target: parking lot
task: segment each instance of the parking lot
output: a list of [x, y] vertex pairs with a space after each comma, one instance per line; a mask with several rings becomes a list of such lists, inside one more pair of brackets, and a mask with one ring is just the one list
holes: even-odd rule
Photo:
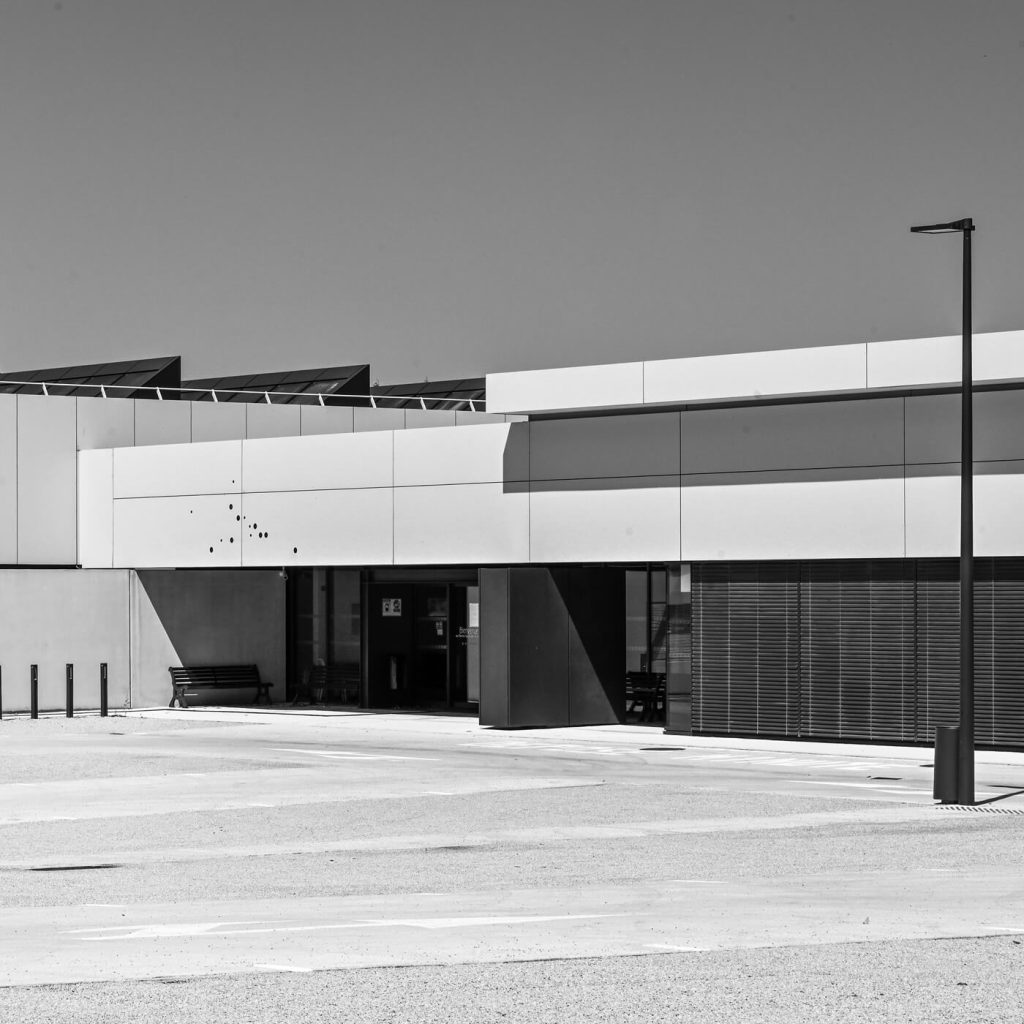
[[0, 722], [0, 952], [5, 1020], [307, 1020], [1021, 1020], [1024, 955], [1024, 843], [1024, 755], [979, 753], [977, 809], [941, 808], [931, 800], [931, 751], [670, 736], [643, 726], [501, 732], [481, 729], [471, 717], [364, 713], [271, 713], [206, 709]]

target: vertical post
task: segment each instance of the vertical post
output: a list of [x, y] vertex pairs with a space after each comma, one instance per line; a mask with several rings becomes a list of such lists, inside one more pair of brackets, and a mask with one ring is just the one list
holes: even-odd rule
[[74, 718], [74, 666], [70, 663], [66, 663], [66, 707], [65, 712], [67, 718]]
[[973, 230], [973, 221], [968, 219], [963, 222], [962, 361], [961, 455], [961, 541], [960, 574], [960, 708], [958, 804], [974, 805], [974, 563], [973, 540], [973, 410], [971, 237]]
[[100, 663], [100, 717], [108, 717], [108, 679], [107, 672], [108, 668], [107, 663]]
[[38, 719], [38, 665], [33, 663], [30, 667], [30, 719]]

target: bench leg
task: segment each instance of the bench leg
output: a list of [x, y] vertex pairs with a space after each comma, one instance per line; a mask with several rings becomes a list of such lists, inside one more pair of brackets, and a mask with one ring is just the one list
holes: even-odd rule
[[173, 708], [176, 701], [180, 709], [188, 708], [184, 698], [184, 687], [180, 687], [174, 684], [173, 691], [173, 695], [170, 703], [167, 707]]

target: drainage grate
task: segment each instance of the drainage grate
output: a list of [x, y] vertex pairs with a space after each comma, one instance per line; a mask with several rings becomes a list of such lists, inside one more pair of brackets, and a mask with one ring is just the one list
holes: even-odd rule
[[34, 872], [54, 872], [75, 871], [98, 870], [113, 869], [121, 867], [123, 865], [111, 863], [103, 863], [99, 864], [77, 865], [52, 866], [48, 866], [29, 868], [28, 870]]
[[1008, 808], [985, 806], [938, 805], [938, 809], [950, 811], [963, 811], [995, 814], [1024, 815], [1024, 808]]

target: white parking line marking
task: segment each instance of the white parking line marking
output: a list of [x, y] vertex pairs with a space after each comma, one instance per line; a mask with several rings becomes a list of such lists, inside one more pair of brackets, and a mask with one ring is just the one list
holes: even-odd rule
[[[432, 930], [452, 928], [545, 923], [556, 921], [583, 920], [621, 916], [627, 914], [567, 914], [561, 915], [490, 917], [463, 917], [395, 919], [370, 919], [341, 923], [297, 925], [275, 925], [271, 927], [245, 927], [220, 930], [224, 925], [261, 924], [270, 922], [186, 922], [178, 924], [157, 924], [141, 926], [120, 926], [112, 928], [82, 929], [63, 933], [77, 936], [83, 941], [113, 941], [127, 939], [175, 938], [205, 935], [225, 936], [399, 927], [419, 928]], [[82, 934], [86, 932], [103, 932], [107, 934]]]
[[828, 786], [837, 786], [849, 788], [857, 788], [870, 789], [876, 791], [896, 793], [919, 792], [924, 791], [910, 787], [881, 786], [873, 782], [848, 782], [817, 780], [794, 780], [802, 784]]
[[436, 761], [440, 758], [426, 757], [372, 754], [350, 751], [330, 751], [287, 748], [271, 748], [275, 751], [297, 753], [332, 759], [355, 760], [419, 761]]
[[668, 884], [684, 884], [707, 885], [722, 885], [727, 884], [724, 880], [709, 880], [687, 879], [678, 879], [676, 880], [668, 880]]

